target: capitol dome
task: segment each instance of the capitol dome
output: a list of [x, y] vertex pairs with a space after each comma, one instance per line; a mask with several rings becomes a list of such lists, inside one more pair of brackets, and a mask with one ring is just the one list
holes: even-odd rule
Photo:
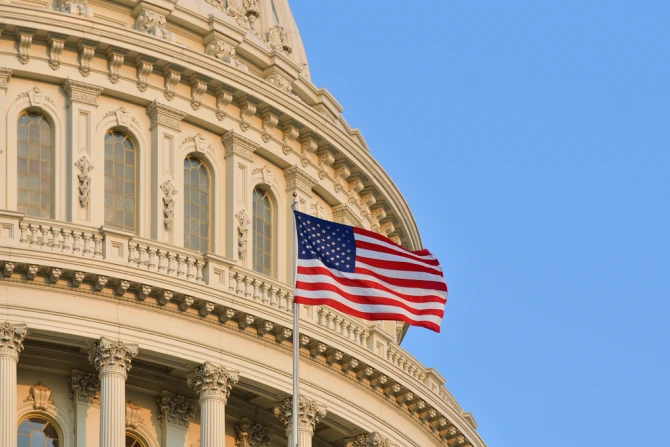
[[[371, 155], [360, 133], [346, 124], [340, 106], [328, 91], [312, 84], [302, 42], [287, 0], [9, 0], [0, 6], [0, 242], [0, 447], [47, 446], [72, 447], [284, 447], [290, 443], [292, 371], [292, 253], [290, 205], [295, 194], [300, 212], [374, 231], [409, 249], [421, 249], [421, 239], [410, 210], [396, 186]], [[301, 394], [298, 439], [301, 447], [482, 447], [474, 419], [449, 394], [439, 373], [421, 364], [400, 346], [406, 327], [398, 322], [368, 322], [315, 305], [300, 312]]]

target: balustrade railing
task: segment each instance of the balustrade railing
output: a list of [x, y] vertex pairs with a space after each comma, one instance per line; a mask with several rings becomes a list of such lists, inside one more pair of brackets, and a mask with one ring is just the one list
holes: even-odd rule
[[203, 255], [181, 250], [174, 247], [157, 243], [154, 241], [134, 237], [128, 241], [128, 265], [138, 268], [200, 283], [204, 283], [204, 270], [206, 263]]
[[69, 225], [62, 225], [46, 220], [31, 219], [31, 221], [21, 221], [19, 225], [20, 234], [19, 238], [19, 242], [33, 248], [65, 253], [70, 255], [87, 257], [92, 258], [101, 258], [103, 237], [99, 232], [88, 228]]

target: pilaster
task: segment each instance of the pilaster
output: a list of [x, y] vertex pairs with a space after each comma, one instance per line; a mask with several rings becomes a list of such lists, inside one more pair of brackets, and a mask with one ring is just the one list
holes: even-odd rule
[[198, 394], [201, 408], [200, 427], [200, 447], [225, 447], [225, 407], [233, 385], [239, 381], [239, 374], [224, 367], [207, 362], [196, 368], [188, 378], [188, 383]]
[[[105, 88], [73, 80], [68, 78], [63, 85], [63, 90], [67, 97], [67, 109], [69, 126], [68, 139], [66, 153], [67, 178], [66, 207], [67, 219], [73, 223], [98, 227], [104, 225], [104, 150], [93, 150], [94, 145], [99, 148], [104, 142], [93, 141], [97, 138], [94, 134], [96, 121], [97, 99]], [[91, 199], [87, 201], [81, 200], [81, 188], [87, 189]], [[96, 175], [90, 176], [89, 172], [97, 168]]]
[[0, 446], [7, 447], [17, 447], [17, 441], [16, 431], [17, 421], [17, 365], [20, 353], [23, 349], [23, 342], [27, 333], [26, 325], [22, 324], [13, 324], [8, 322], [0, 323]]
[[125, 447], [125, 417], [126, 413], [125, 400], [125, 383], [127, 374], [131, 367], [132, 358], [136, 356], [138, 352], [137, 345], [125, 343], [121, 341], [103, 337], [90, 345], [89, 360], [99, 372], [100, 382], [100, 447]]
[[70, 382], [71, 391], [70, 396], [73, 401], [75, 412], [75, 447], [99, 446], [100, 439], [99, 435], [100, 413], [100, 380], [97, 374], [73, 370]]
[[182, 161], [177, 159], [178, 142], [177, 137], [180, 132], [180, 123], [187, 114], [180, 111], [154, 101], [147, 108], [151, 123], [151, 206], [152, 212], [151, 237], [160, 242], [178, 245], [183, 245], [183, 221], [182, 214], [175, 212], [175, 201], [174, 197], [183, 187], [183, 174]]
[[236, 230], [226, 232], [225, 248], [226, 257], [239, 261], [241, 265], [251, 269], [250, 244], [246, 243], [246, 235], [245, 230], [249, 230], [250, 219], [252, 214], [251, 205], [251, 193], [250, 178], [254, 152], [258, 149], [259, 145], [231, 130], [222, 136], [221, 140], [224, 147], [225, 171], [225, 180], [226, 226]]
[[[298, 427], [297, 445], [301, 447], [311, 447], [316, 424], [326, 415], [326, 407], [316, 401], [301, 396], [299, 404]], [[288, 447], [291, 447], [297, 444], [293, 440], [292, 427], [292, 398], [288, 398], [274, 406], [274, 413], [286, 427], [286, 431], [288, 438]]]
[[[295, 165], [283, 171], [286, 182], [286, 199], [288, 204], [293, 203], [294, 197], [297, 202], [297, 210], [304, 213], [309, 213], [309, 204], [313, 196], [312, 188], [318, 183], [318, 180], [311, 176], [301, 166]], [[287, 256], [285, 261], [287, 266], [292, 266], [295, 258], [293, 244], [288, 244], [286, 252]], [[286, 228], [293, 229], [294, 222], [293, 221], [294, 217], [291, 211], [287, 216]]]
[[[7, 141], [7, 137], [6, 119], [0, 119], [0, 172], [3, 176], [7, 176], [7, 161], [8, 151], [6, 147]], [[0, 116], [5, 117], [7, 112], [6, 107], [7, 106], [6, 102], [7, 86], [12, 74], [12, 70], [8, 68], [0, 68]], [[3, 180], [0, 184], [0, 209], [7, 209], [7, 182]]]
[[190, 423], [190, 419], [194, 417], [197, 406], [195, 401], [180, 395], [175, 395], [164, 390], [157, 399], [157, 403], [159, 410], [159, 420], [161, 424], [161, 446], [166, 447], [184, 447], [187, 433]]

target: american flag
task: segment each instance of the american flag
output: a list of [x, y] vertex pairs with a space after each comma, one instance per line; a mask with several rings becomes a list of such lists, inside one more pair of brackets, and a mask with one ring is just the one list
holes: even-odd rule
[[326, 305], [353, 316], [368, 320], [398, 320], [439, 332], [447, 297], [447, 288], [438, 260], [427, 250], [411, 252], [394, 243], [385, 237], [370, 231], [324, 220], [296, 211], [295, 216], [298, 246], [298, 254], [294, 302], [307, 305]]

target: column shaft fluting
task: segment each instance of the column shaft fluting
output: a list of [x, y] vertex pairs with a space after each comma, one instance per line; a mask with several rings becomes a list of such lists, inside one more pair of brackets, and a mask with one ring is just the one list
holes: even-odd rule
[[101, 385], [100, 406], [101, 410], [100, 419], [100, 447], [125, 447], [125, 385], [126, 375], [113, 372], [110, 373], [101, 373], [100, 377]]
[[207, 397], [200, 400], [201, 411], [200, 442], [200, 447], [225, 447], [225, 412], [226, 400], [218, 397]]
[[0, 446], [5, 447], [16, 447], [17, 443], [17, 436], [16, 432], [17, 422], [17, 358], [10, 355], [4, 355], [0, 354]]

